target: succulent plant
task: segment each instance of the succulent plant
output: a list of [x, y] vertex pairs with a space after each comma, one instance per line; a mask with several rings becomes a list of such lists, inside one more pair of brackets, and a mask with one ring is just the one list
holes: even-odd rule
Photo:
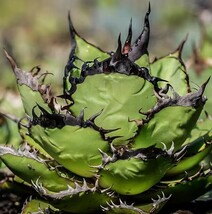
[[150, 6], [144, 18], [144, 26], [142, 32], [132, 45], [132, 22], [130, 22], [127, 38], [123, 46], [119, 35], [117, 51], [108, 53], [91, 44], [81, 37], [74, 28], [69, 15], [69, 24], [71, 44], [71, 49], [68, 61], [63, 75], [63, 88], [57, 97], [54, 92], [54, 87], [48, 83], [48, 73], [40, 73], [40, 68], [34, 67], [29, 73], [20, 69], [14, 59], [5, 51], [6, 56], [16, 77], [25, 112], [25, 117], [17, 121], [22, 141], [18, 149], [9, 145], [0, 145], [0, 158], [4, 163], [15, 175], [14, 182], [25, 186], [34, 197], [27, 201], [23, 208], [22, 213], [45, 213], [54, 212], [83, 213], [158, 213], [163, 206], [178, 204], [193, 200], [211, 190], [212, 179], [210, 165], [212, 130], [212, 121], [209, 115], [203, 120], [198, 120], [207, 100], [203, 94], [210, 78], [206, 80], [196, 91], [191, 91], [187, 72], [181, 56], [184, 40], [174, 52], [164, 57], [149, 62], [148, 46], [150, 34], [149, 16], [150, 12]]

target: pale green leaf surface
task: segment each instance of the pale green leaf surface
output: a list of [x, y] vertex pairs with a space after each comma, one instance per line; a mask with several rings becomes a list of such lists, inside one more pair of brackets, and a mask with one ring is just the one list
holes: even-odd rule
[[100, 173], [100, 185], [105, 188], [111, 187], [111, 189], [121, 194], [127, 195], [131, 195], [138, 194], [147, 190], [161, 180], [161, 179], [165, 174], [168, 169], [173, 165], [171, 159], [168, 157], [162, 157], [162, 156], [155, 159], [147, 160], [148, 161], [143, 161], [138, 158], [132, 158], [124, 160], [119, 160], [113, 163], [106, 165], [104, 169]]
[[100, 115], [96, 118], [95, 122], [98, 126], [108, 130], [119, 128], [119, 130], [109, 133], [108, 136], [123, 136], [115, 141], [115, 144], [126, 144], [126, 140], [134, 136], [137, 129], [137, 125], [133, 122], [129, 122], [129, 120], [140, 119], [144, 116], [139, 113], [139, 110], [146, 111], [150, 109], [154, 105], [156, 101], [153, 95], [153, 88], [151, 84], [143, 79], [136, 76], [127, 76], [123, 74], [112, 73], [110, 74], [100, 74], [92, 76], [88, 76], [83, 83], [77, 86], [77, 90], [72, 96], [74, 100], [74, 104], [71, 108], [71, 110], [75, 115], [79, 115], [80, 111], [85, 108], [85, 118], [87, 119], [103, 110]]
[[41, 211], [48, 210], [49, 208], [54, 209], [49, 203], [36, 199], [33, 199], [25, 203], [23, 208], [22, 209], [22, 210], [21, 214], [28, 214], [37, 213], [41, 213]]
[[48, 153], [59, 163], [72, 172], [85, 177], [92, 177], [95, 173], [95, 169], [91, 167], [94, 166], [101, 165], [102, 157], [98, 149], [100, 149], [103, 151], [107, 151], [109, 147], [108, 142], [102, 139], [102, 137], [100, 133], [91, 128], [81, 128], [78, 126], [66, 126], [61, 129], [49, 129], [47, 128], [45, 129], [40, 126], [33, 126], [31, 129], [32, 138]]
[[[177, 93], [182, 96], [183, 95], [187, 94], [188, 88], [186, 79], [187, 77], [185, 69], [179, 60], [178, 57], [175, 56], [175, 54], [170, 54], [170, 55], [163, 57], [150, 64], [151, 74], [154, 76], [156, 76], [169, 82]], [[164, 87], [166, 83], [162, 82], [159, 85], [162, 87]]]
[[175, 146], [175, 150], [179, 149], [189, 135], [199, 116], [203, 107], [200, 107], [197, 109], [191, 107], [177, 106], [171, 106], [161, 110], [160, 112], [156, 113], [152, 119], [146, 124], [141, 127], [133, 145], [134, 148], [145, 148], [155, 144], [159, 147], [163, 147], [161, 143], [163, 143], [169, 148], [173, 141]]
[[[72, 181], [68, 179], [62, 177], [58, 175], [57, 170], [53, 170], [48, 167], [44, 160], [40, 161], [34, 158], [32, 157], [34, 156], [29, 157], [26, 155], [18, 153], [14, 150], [13, 152], [1, 152], [0, 157], [5, 164], [6, 164], [8, 168], [18, 176], [25, 181], [29, 183], [38, 181], [47, 189], [54, 192], [63, 190], [67, 189], [67, 185], [71, 185], [72, 186], [74, 185]], [[4, 151], [4, 146], [0, 149]]]

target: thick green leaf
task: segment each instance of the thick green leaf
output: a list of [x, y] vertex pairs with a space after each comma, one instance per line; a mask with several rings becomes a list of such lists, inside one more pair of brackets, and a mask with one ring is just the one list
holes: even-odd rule
[[135, 122], [129, 122], [129, 120], [141, 118], [143, 117], [139, 112], [140, 109], [147, 111], [155, 104], [156, 100], [153, 96], [153, 88], [151, 84], [143, 79], [136, 76], [129, 76], [122, 74], [112, 73], [110, 74], [100, 74], [86, 77], [85, 81], [77, 86], [77, 90], [72, 96], [74, 100], [74, 104], [71, 108], [71, 110], [75, 115], [79, 115], [81, 110], [85, 108], [85, 118], [87, 119], [93, 115], [94, 115], [102, 110], [101, 114], [96, 118], [95, 122], [97, 126], [102, 127], [107, 130], [120, 128], [118, 130], [110, 133], [108, 136], [122, 136], [114, 141], [116, 145], [126, 144], [127, 140], [135, 135], [137, 130], [137, 126]]
[[[193, 69], [190, 69], [189, 72], [189, 77], [192, 84], [190, 85], [194, 88], [198, 88], [199, 85], [212, 75], [212, 68], [208, 66], [207, 68], [203, 70], [201, 74], [198, 75]], [[212, 89], [212, 84], [211, 79], [205, 90], [205, 95], [208, 99], [205, 105], [204, 110], [210, 115], [212, 115], [212, 97], [211, 93]], [[205, 115], [203, 114], [202, 113], [201, 118], [205, 118]]]
[[16, 150], [9, 147], [0, 146], [0, 157], [2, 161], [6, 164], [9, 169], [22, 179], [30, 184], [32, 182], [36, 183], [37, 181], [42, 182], [42, 183], [45, 188], [54, 192], [59, 191], [66, 189], [68, 185], [74, 186], [74, 184], [72, 180], [67, 178], [62, 177], [59, 175], [60, 171], [59, 170], [55, 168], [51, 169], [47, 164], [49, 160], [44, 160], [38, 157], [37, 157], [35, 153], [30, 153], [30, 152], [26, 150], [22, 151], [20, 150], [16, 151]]
[[[178, 181], [170, 181], [162, 183], [161, 183], [159, 187], [155, 187], [154, 191], [150, 189], [150, 190], [142, 194], [134, 196], [134, 200], [136, 200], [144, 202], [149, 202], [153, 199], [151, 198], [156, 198], [158, 194], [162, 192], [166, 195], [172, 195], [167, 204], [172, 206], [178, 204], [185, 203], [193, 200], [204, 194], [209, 191], [212, 187], [212, 175], [208, 174], [200, 177], [198, 176], [190, 180]], [[187, 197], [182, 197], [182, 196], [186, 196]]]
[[56, 208], [57, 208], [62, 211], [73, 213], [97, 213], [101, 210], [101, 206], [105, 206], [108, 202], [109, 200], [113, 200], [113, 196], [112, 198], [108, 193], [107, 190], [103, 191], [99, 190], [97, 186], [96, 185], [91, 188], [88, 186], [86, 180], [85, 181], [84, 179], [83, 184], [80, 185], [76, 183], [74, 188], [69, 186], [66, 190], [62, 191], [55, 192], [47, 191], [42, 185], [42, 183], [37, 183], [33, 185], [34, 187], [41, 196], [48, 200], [48, 202]]
[[22, 211], [21, 214], [25, 214], [42, 213], [46, 213], [51, 210], [55, 210], [56, 211], [49, 203], [36, 199], [33, 199], [25, 203], [23, 209], [22, 207]]
[[109, 147], [108, 142], [104, 140], [99, 132], [89, 127], [85, 128], [81, 128], [78, 126], [66, 126], [61, 129], [53, 129], [43, 128], [37, 125], [38, 126], [32, 126], [31, 131], [32, 138], [48, 153], [59, 163], [69, 170], [78, 175], [85, 177], [91, 177], [95, 175], [95, 169], [91, 166], [96, 166], [101, 164], [102, 157], [98, 149], [100, 149], [103, 151], [107, 151]]
[[[183, 173], [187, 171], [196, 166], [199, 166], [202, 160], [208, 156], [208, 159], [211, 155], [212, 149], [212, 145], [205, 145], [205, 142], [210, 142], [212, 138], [212, 120], [208, 118], [207, 117], [204, 121], [202, 120], [198, 121], [196, 125], [192, 131], [190, 135], [190, 137], [188, 137], [184, 143], [184, 145], [187, 145], [186, 154], [177, 165], [172, 168], [168, 171], [166, 175], [169, 176], [175, 176]], [[204, 164], [205, 166], [206, 168], [206, 164]]]
[[109, 57], [109, 54], [108, 54], [100, 49], [96, 47], [90, 43], [80, 37], [81, 36], [76, 35], [75, 37], [76, 43], [76, 48], [75, 55], [82, 60], [77, 60], [75, 61], [75, 65], [79, 68], [81, 68], [83, 64], [83, 62], [89, 62], [94, 60], [95, 59], [99, 59], [97, 60], [101, 61]]
[[186, 170], [187, 172], [194, 167], [200, 165], [202, 159], [203, 160], [207, 155], [211, 155], [212, 147], [212, 145], [211, 145], [207, 147], [198, 152], [199, 153], [193, 154], [189, 157], [185, 157], [175, 166], [169, 170], [168, 171], [166, 174], [166, 176], [176, 176], [182, 174], [184, 174]]
[[[170, 198], [170, 196], [166, 197], [163, 192], [162, 194], [157, 195], [157, 198], [152, 198], [152, 202], [146, 203], [142, 203], [142, 201], [139, 202], [139, 200], [134, 203], [128, 204], [120, 199], [118, 204], [110, 202], [107, 207], [103, 209], [106, 212], [104, 213], [113, 214], [151, 214], [155, 214], [159, 212], [167, 202]], [[161, 196], [162, 195], [162, 198]]]
[[[42, 80], [41, 79], [43, 75], [45, 77], [48, 73], [43, 74], [39, 75], [40, 68], [38, 67], [34, 67], [30, 72], [26, 72], [20, 69], [17, 65], [14, 59], [5, 51], [5, 54], [7, 58], [10, 63], [17, 81], [18, 88], [21, 96], [22, 101], [25, 111], [26, 114], [32, 118], [32, 114], [33, 108], [34, 107], [38, 104], [45, 109], [45, 110], [50, 112], [50, 108], [48, 106], [48, 102], [49, 104], [51, 98], [50, 95], [49, 86], [43, 84]], [[36, 112], [38, 110], [35, 110], [35, 114]]]
[[149, 57], [148, 54], [144, 54], [143, 56], [136, 61], [136, 64], [140, 66], [141, 67], [145, 67], [149, 68], [149, 63], [150, 65], [149, 61]]
[[[45, 102], [40, 93], [41, 92], [35, 91], [34, 91], [29, 87], [25, 85], [22, 85], [18, 87], [19, 89], [23, 104], [25, 111], [26, 114], [32, 118], [32, 110], [37, 104], [46, 110], [46, 111], [51, 112], [50, 108], [49, 108], [47, 103]], [[35, 113], [37, 114], [39, 113], [39, 109], [37, 108], [35, 108]]]
[[160, 112], [156, 113], [152, 119], [148, 123], [143, 125], [139, 131], [138, 135], [136, 136], [135, 141], [133, 145], [134, 148], [144, 148], [152, 145], [157, 144], [158, 147], [162, 147], [162, 142], [169, 148], [173, 141], [175, 146], [175, 150], [179, 149], [189, 135], [199, 116], [201, 112], [202, 106], [196, 109], [191, 107], [179, 106], [171, 106], [161, 110]]
[[173, 165], [172, 161], [170, 157], [162, 157], [162, 156], [155, 159], [151, 159], [146, 161], [144, 161], [138, 158], [132, 158], [124, 160], [118, 160], [114, 163], [110, 163], [103, 168], [100, 172], [100, 186], [107, 188], [111, 187], [111, 189], [121, 194], [126, 195], [131, 195], [138, 194], [147, 190], [160, 181], [167, 171]]
[[[182, 96], [183, 95], [187, 94], [188, 90], [188, 76], [187, 74], [184, 66], [180, 60], [179, 53], [180, 55], [180, 53], [178, 49], [177, 51], [164, 57], [160, 58], [152, 63], [151, 65], [150, 63], [151, 74], [160, 78], [166, 80], [171, 84], [175, 91]], [[165, 83], [160, 82], [162, 83], [158, 84], [163, 87], [165, 86]]]
[[67, 196], [63, 198], [57, 198], [50, 200], [51, 203], [54, 207], [67, 212], [79, 214], [87, 214], [87, 213], [91, 214], [100, 212], [101, 208], [101, 206], [105, 206], [106, 204], [110, 199], [106, 194], [99, 192], [82, 192], [80, 193], [75, 195], [69, 196]]
[[211, 141], [212, 139], [212, 119], [208, 118], [203, 119], [205, 120], [199, 120], [196, 124], [194, 128], [192, 130], [189, 137], [186, 140], [184, 144], [185, 145], [189, 143], [193, 142], [197, 145], [199, 144], [195, 143], [196, 141], [201, 142], [206, 141], [204, 142]]
[[34, 141], [32, 137], [30, 137], [28, 133], [28, 129], [22, 126], [21, 126], [19, 131], [21, 136], [22, 136], [24, 142], [25, 142], [31, 147], [37, 150], [41, 156], [43, 155], [44, 157], [49, 159], [53, 159], [39, 144]]

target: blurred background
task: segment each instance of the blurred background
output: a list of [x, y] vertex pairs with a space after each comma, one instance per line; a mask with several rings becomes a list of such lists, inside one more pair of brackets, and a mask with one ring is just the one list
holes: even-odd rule
[[[138, 36], [143, 26], [143, 19], [148, 8], [149, 1], [145, 0], [65, 0], [9, 0], [0, 0], [0, 83], [10, 88], [14, 87], [14, 80], [7, 62], [3, 53], [3, 48], [6, 48], [14, 57], [21, 68], [25, 70], [30, 70], [33, 66], [40, 65], [44, 71], [48, 71], [53, 73], [57, 76], [63, 75], [63, 69], [66, 62], [70, 48], [68, 27], [67, 20], [67, 14], [69, 10], [75, 27], [80, 34], [89, 41], [107, 51], [112, 51], [116, 49], [118, 36], [121, 31], [123, 41], [127, 33], [130, 18], [132, 18], [133, 24], [134, 39]], [[208, 21], [208, 18], [212, 12], [212, 0], [192, 0], [188, 1], [180, 0], [177, 1], [173, 0], [154, 0], [150, 1], [152, 10], [150, 17], [151, 29], [151, 35], [149, 49], [151, 57], [160, 57], [175, 50], [181, 41], [188, 35], [188, 39], [183, 54], [186, 59], [190, 54], [194, 45], [198, 46], [201, 41], [201, 30], [204, 20]]]

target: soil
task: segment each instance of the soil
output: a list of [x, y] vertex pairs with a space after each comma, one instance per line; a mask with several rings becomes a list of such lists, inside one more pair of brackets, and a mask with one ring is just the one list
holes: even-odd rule
[[8, 193], [4, 194], [1, 194], [0, 197], [0, 214], [16, 214], [21, 213], [21, 211], [22, 205], [25, 200], [18, 196], [14, 194]]

